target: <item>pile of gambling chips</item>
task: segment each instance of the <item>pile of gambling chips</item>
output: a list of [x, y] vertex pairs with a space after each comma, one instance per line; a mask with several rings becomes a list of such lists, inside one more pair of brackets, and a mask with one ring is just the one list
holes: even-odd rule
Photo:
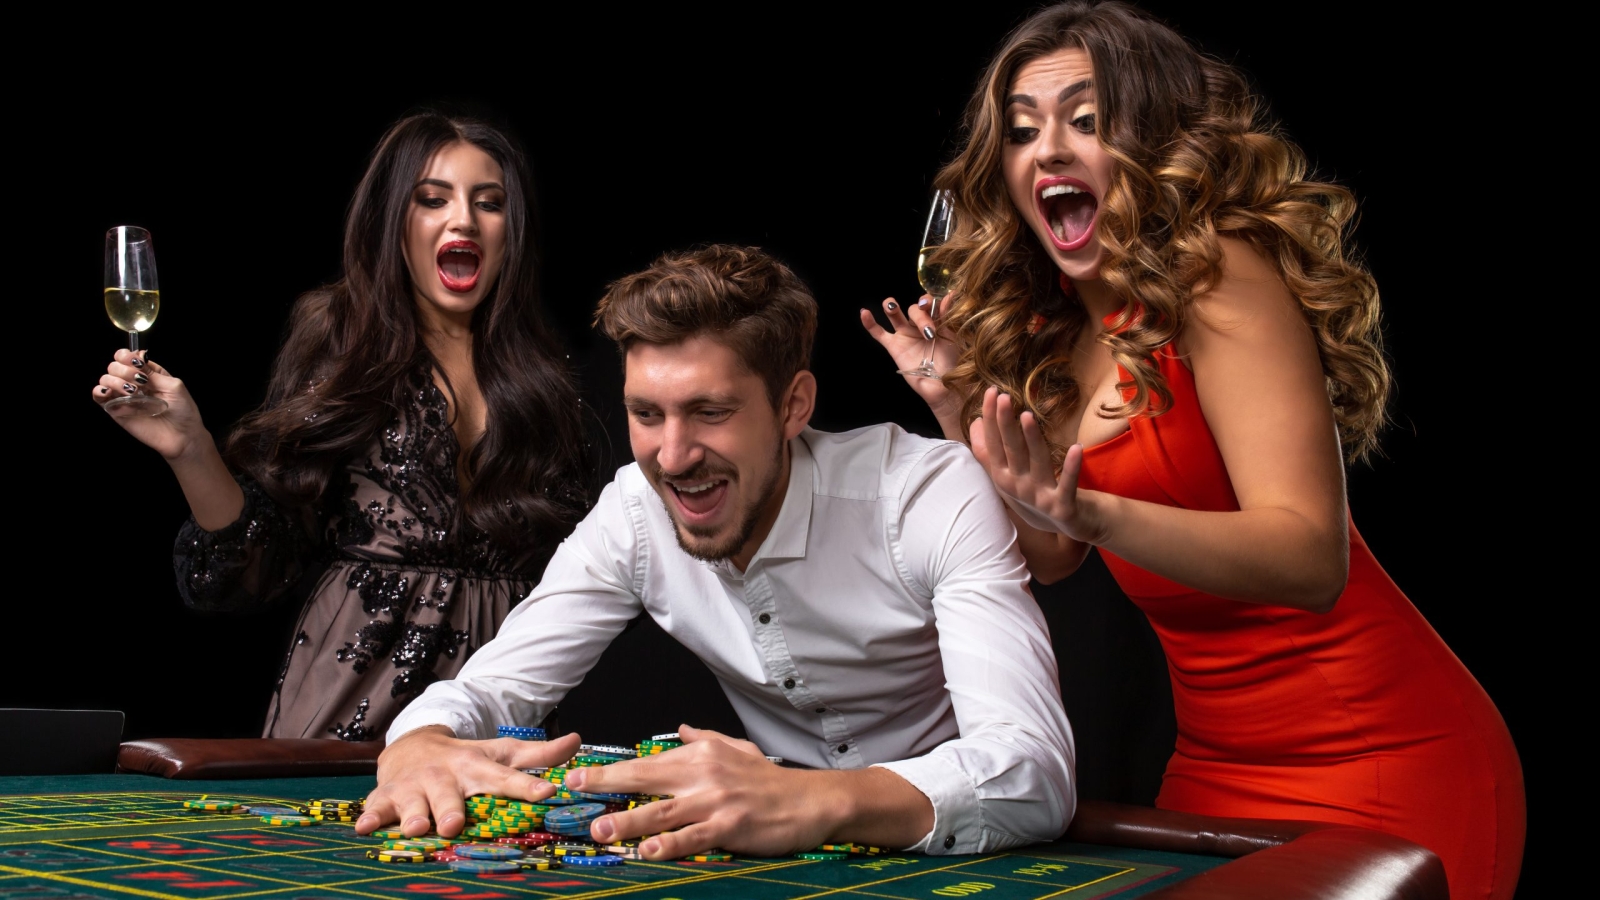
[[[638, 848], [644, 837], [603, 845], [589, 839], [591, 822], [608, 813], [632, 809], [666, 798], [662, 795], [587, 792], [568, 789], [564, 784], [566, 773], [577, 767], [608, 765], [622, 760], [654, 755], [683, 745], [677, 733], [655, 735], [632, 746], [582, 744], [576, 756], [559, 766], [522, 770], [556, 785], [556, 794], [538, 803], [502, 796], [480, 794], [465, 798], [467, 825], [458, 839], [448, 839], [435, 834], [410, 839], [397, 829], [375, 831], [372, 836], [383, 839], [383, 846], [368, 853], [369, 858], [392, 863], [441, 862], [468, 873], [504, 873], [527, 869], [549, 870], [565, 865], [607, 867], [642, 858]], [[884, 849], [855, 844], [827, 844], [796, 857], [811, 860], [829, 860], [884, 853]], [[500, 725], [497, 736], [536, 741], [547, 739], [543, 728]], [[733, 855], [716, 848], [687, 857], [702, 862], [732, 860]]]

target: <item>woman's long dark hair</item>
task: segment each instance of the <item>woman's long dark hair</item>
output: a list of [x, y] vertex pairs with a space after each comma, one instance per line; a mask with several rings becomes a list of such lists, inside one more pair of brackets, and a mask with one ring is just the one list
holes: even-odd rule
[[497, 281], [472, 316], [472, 363], [487, 409], [487, 431], [466, 453], [463, 469], [470, 483], [458, 514], [518, 559], [516, 548], [562, 539], [583, 512], [587, 499], [585, 431], [577, 394], [556, 344], [539, 315], [533, 220], [527, 199], [529, 180], [525, 157], [505, 134], [486, 123], [426, 112], [401, 119], [382, 137], [350, 204], [345, 231], [342, 280], [301, 297], [292, 313], [289, 336], [276, 361], [264, 404], [242, 420], [226, 444], [228, 462], [257, 480], [275, 501], [308, 510], [322, 499], [336, 471], [352, 457], [366, 452], [369, 444], [407, 404], [408, 376], [433, 360], [419, 332], [413, 289], [403, 252], [405, 225], [416, 181], [437, 150], [462, 140], [482, 149], [503, 168], [507, 250]]

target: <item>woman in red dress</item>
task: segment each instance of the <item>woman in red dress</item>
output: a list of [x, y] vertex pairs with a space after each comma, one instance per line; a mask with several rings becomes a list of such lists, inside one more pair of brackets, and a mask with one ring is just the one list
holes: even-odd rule
[[1516, 886], [1525, 830], [1525, 800], [1517, 752], [1493, 702], [1373, 558], [1348, 515], [1343, 466], [1373, 450], [1390, 380], [1379, 346], [1377, 288], [1369, 273], [1345, 255], [1346, 231], [1356, 206], [1347, 190], [1307, 179], [1304, 156], [1269, 125], [1240, 75], [1130, 5], [1071, 2], [1043, 10], [1012, 32], [968, 107], [966, 145], [935, 181], [955, 194], [958, 235], [940, 252], [957, 285], [939, 319], [885, 302], [893, 334], [862, 312], [862, 323], [905, 369], [920, 359], [932, 327], [949, 337], [940, 379], [910, 378], [952, 439], [968, 440], [1011, 507], [1022, 550], [1041, 582], [1065, 577], [1096, 547], [1125, 592], [1145, 611], [1167, 652], [1179, 735], [1157, 802], [1163, 808], [1223, 816], [1319, 820], [1382, 829], [1429, 847], [1444, 861], [1453, 897], [1509, 897]]

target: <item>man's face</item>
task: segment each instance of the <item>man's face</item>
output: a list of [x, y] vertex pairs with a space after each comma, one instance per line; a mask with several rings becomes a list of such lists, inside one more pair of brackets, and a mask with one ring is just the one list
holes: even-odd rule
[[[624, 396], [634, 457], [662, 500], [683, 549], [697, 559], [712, 560], [730, 559], [742, 570], [769, 531], [781, 507], [788, 476], [787, 440], [800, 432], [809, 416], [810, 402], [804, 404], [804, 415], [795, 415], [794, 386], [774, 411], [761, 378], [745, 368], [733, 350], [705, 336], [695, 336], [675, 345], [637, 343], [626, 353]], [[809, 372], [796, 378], [811, 385]]]

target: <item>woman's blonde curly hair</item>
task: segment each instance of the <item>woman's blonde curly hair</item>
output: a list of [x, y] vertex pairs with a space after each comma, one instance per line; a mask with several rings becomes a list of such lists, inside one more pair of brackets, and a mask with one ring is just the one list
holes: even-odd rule
[[[1130, 375], [1131, 400], [1099, 411], [1106, 416], [1160, 415], [1171, 405], [1171, 393], [1156, 364], [1156, 354], [1180, 333], [1195, 297], [1215, 286], [1222, 273], [1222, 235], [1245, 241], [1273, 263], [1313, 329], [1347, 459], [1360, 460], [1375, 449], [1391, 381], [1381, 346], [1378, 291], [1373, 277], [1350, 256], [1347, 241], [1357, 208], [1352, 194], [1338, 185], [1309, 180], [1305, 155], [1266, 120], [1262, 105], [1235, 69], [1201, 54], [1167, 26], [1124, 2], [1066, 2], [1037, 12], [1008, 36], [967, 107], [965, 145], [934, 183], [955, 193], [957, 233], [936, 256], [955, 273], [956, 289], [940, 323], [965, 349], [943, 382], [964, 399], [963, 428], [978, 416], [984, 388], [994, 384], [1024, 404], [1047, 430], [1053, 414], [1073, 408], [1080, 399], [1067, 352], [1088, 322], [1084, 307], [1061, 289], [1057, 270], [1011, 202], [1001, 170], [1006, 95], [1017, 70], [1030, 61], [1068, 47], [1085, 50], [1094, 69], [1098, 139], [1118, 164], [1111, 186], [1100, 202], [1097, 237], [1106, 251], [1100, 277], [1127, 305], [1097, 338]], [[1038, 312], [1045, 323], [1030, 335], [1028, 324]]]

